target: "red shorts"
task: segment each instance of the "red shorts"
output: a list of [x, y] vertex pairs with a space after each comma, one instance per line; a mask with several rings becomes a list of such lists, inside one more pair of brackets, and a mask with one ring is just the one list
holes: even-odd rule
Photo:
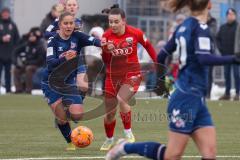
[[133, 91], [135, 93], [137, 92], [142, 80], [142, 76], [139, 71], [139, 73], [130, 73], [123, 75], [115, 76], [111, 75], [111, 76], [107, 74], [105, 82], [105, 97], [107, 98], [111, 98], [116, 97], [122, 85], [126, 84], [130, 86], [130, 91]]

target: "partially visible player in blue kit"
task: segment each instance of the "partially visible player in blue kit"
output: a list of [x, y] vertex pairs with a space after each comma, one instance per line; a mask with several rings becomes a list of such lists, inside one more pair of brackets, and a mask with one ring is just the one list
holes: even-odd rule
[[223, 57], [211, 54], [214, 50], [214, 43], [209, 31], [207, 23], [208, 12], [212, 5], [211, 0], [169, 0], [170, 5], [173, 10], [177, 11], [185, 7], [189, 8], [191, 12], [191, 17], [187, 18], [182, 24], [178, 26], [172, 37], [166, 45], [161, 51], [158, 57], [158, 62], [163, 64], [167, 56], [171, 55], [175, 50], [179, 53], [180, 69], [176, 84], [176, 89], [170, 97], [167, 112], [169, 119], [169, 130], [167, 146], [156, 142], [129, 143], [125, 140], [121, 140], [119, 144], [109, 151], [106, 157], [106, 160], [116, 160], [125, 155], [130, 154], [138, 154], [146, 157], [150, 159], [161, 160], [180, 160], [190, 138], [192, 138], [196, 145], [203, 160], [216, 160], [216, 133], [211, 116], [207, 108], [205, 101], [205, 96], [207, 92], [208, 76], [208, 65], [217, 65], [230, 64], [234, 63], [239, 64], [240, 58], [233, 56], [227, 56]]
[[[74, 21], [74, 17], [70, 12], [66, 12], [61, 14], [59, 18], [59, 32], [54, 36], [49, 38], [48, 42], [47, 55], [46, 60], [47, 66], [44, 73], [42, 84], [42, 89], [46, 99], [47, 99], [49, 105], [56, 117], [58, 127], [68, 144], [67, 150], [75, 150], [70, 138], [71, 130], [68, 120], [70, 116], [73, 121], [77, 121], [81, 119], [83, 115], [83, 96], [79, 94], [74, 93], [70, 94], [66, 94], [60, 91], [53, 89], [50, 80], [53, 73], [62, 65], [79, 56], [83, 57], [80, 52], [83, 47], [87, 46], [92, 45], [100, 47], [100, 40], [94, 38], [83, 33], [78, 31], [74, 31], [75, 24]], [[68, 77], [64, 77], [64, 83], [74, 86], [78, 87], [82, 92], [86, 92], [88, 88], [88, 83], [85, 78], [86, 78], [86, 69], [83, 59], [77, 66], [76, 70], [73, 72], [67, 73]], [[71, 115], [68, 117], [68, 113]], [[70, 63], [66, 65], [71, 65]], [[58, 73], [61, 75], [63, 73]]]
[[[77, 18], [76, 17], [79, 7], [79, 5], [77, 1], [78, 0], [66, 0], [64, 4], [64, 9], [66, 12], [70, 12], [75, 18], [75, 30], [82, 30], [82, 25], [83, 25], [81, 20]], [[59, 19], [57, 19], [50, 25], [49, 25], [44, 34], [44, 37], [47, 39], [52, 36], [53, 36], [58, 32], [59, 28], [58, 23]]]

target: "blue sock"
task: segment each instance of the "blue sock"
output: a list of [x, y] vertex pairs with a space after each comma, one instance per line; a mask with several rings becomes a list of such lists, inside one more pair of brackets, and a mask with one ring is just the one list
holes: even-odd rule
[[63, 136], [67, 142], [68, 143], [72, 142], [71, 141], [71, 136], [70, 138], [71, 134], [71, 128], [69, 123], [67, 121], [67, 123], [63, 125], [57, 124], [59, 129], [61, 132]]
[[166, 147], [163, 145], [159, 143], [153, 142], [143, 142], [141, 143], [127, 143], [124, 147], [125, 152], [128, 154], [137, 154], [151, 159], [158, 160], [163, 160]]

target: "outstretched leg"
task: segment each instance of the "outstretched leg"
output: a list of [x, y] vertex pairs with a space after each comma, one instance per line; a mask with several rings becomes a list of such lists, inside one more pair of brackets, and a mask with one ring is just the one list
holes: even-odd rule
[[138, 155], [146, 157], [150, 159], [163, 160], [164, 155], [166, 147], [163, 145], [159, 143], [155, 142], [144, 142], [130, 143], [126, 140], [125, 139], [121, 139], [118, 144], [111, 149], [107, 154], [106, 156], [106, 160], [118, 160], [119, 158], [129, 154], [138, 154]]
[[125, 140], [120, 140], [120, 142], [109, 151], [106, 156], [106, 160], [117, 160], [121, 157], [130, 154], [138, 154], [138, 155], [146, 157], [150, 159], [159, 160], [180, 160], [188, 141], [189, 137], [188, 135], [183, 134], [170, 131], [169, 134], [169, 140], [167, 148], [165, 145], [155, 142], [145, 142], [133, 143], [129, 143]]

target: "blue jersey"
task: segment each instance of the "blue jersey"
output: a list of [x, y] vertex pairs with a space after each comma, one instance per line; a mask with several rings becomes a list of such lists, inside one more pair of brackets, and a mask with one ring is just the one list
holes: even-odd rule
[[71, 74], [66, 80], [66, 82], [70, 83], [74, 83], [74, 79], [78, 73], [85, 73], [86, 71], [82, 53], [81, 54], [81, 49], [86, 46], [93, 45], [100, 47], [100, 40], [94, 38], [81, 32], [75, 31], [68, 40], [65, 40], [60, 37], [57, 33], [54, 37], [50, 37], [48, 41], [48, 44], [46, 62], [47, 66], [44, 73], [43, 81], [44, 83], [48, 83], [48, 78], [52, 71], [57, 67], [66, 61], [64, 55], [66, 51], [71, 50], [76, 51], [78, 55], [82, 57], [82, 61], [77, 65], [79, 65], [76, 71]]
[[[56, 35], [57, 32], [55, 31], [59, 30], [59, 25], [58, 27], [59, 19], [57, 19], [50, 25], [49, 25], [44, 34], [44, 37], [47, 39], [55, 35]], [[76, 26], [75, 28], [81, 29], [82, 27], [82, 21], [80, 19], [76, 18], [75, 21], [75, 26]]]
[[209, 29], [207, 24], [201, 24], [196, 18], [190, 17], [183, 22], [180, 26], [178, 26], [172, 37], [168, 43], [163, 49], [167, 54], [171, 54], [176, 50], [179, 54], [179, 60], [180, 64], [179, 69], [180, 67], [178, 78], [176, 82], [176, 87], [183, 92], [194, 94], [202, 96], [205, 95], [207, 87], [208, 82], [207, 78], [208, 72], [208, 66], [202, 65], [199, 62], [197, 56], [200, 54], [211, 54], [214, 50], [213, 42], [210, 35]]

